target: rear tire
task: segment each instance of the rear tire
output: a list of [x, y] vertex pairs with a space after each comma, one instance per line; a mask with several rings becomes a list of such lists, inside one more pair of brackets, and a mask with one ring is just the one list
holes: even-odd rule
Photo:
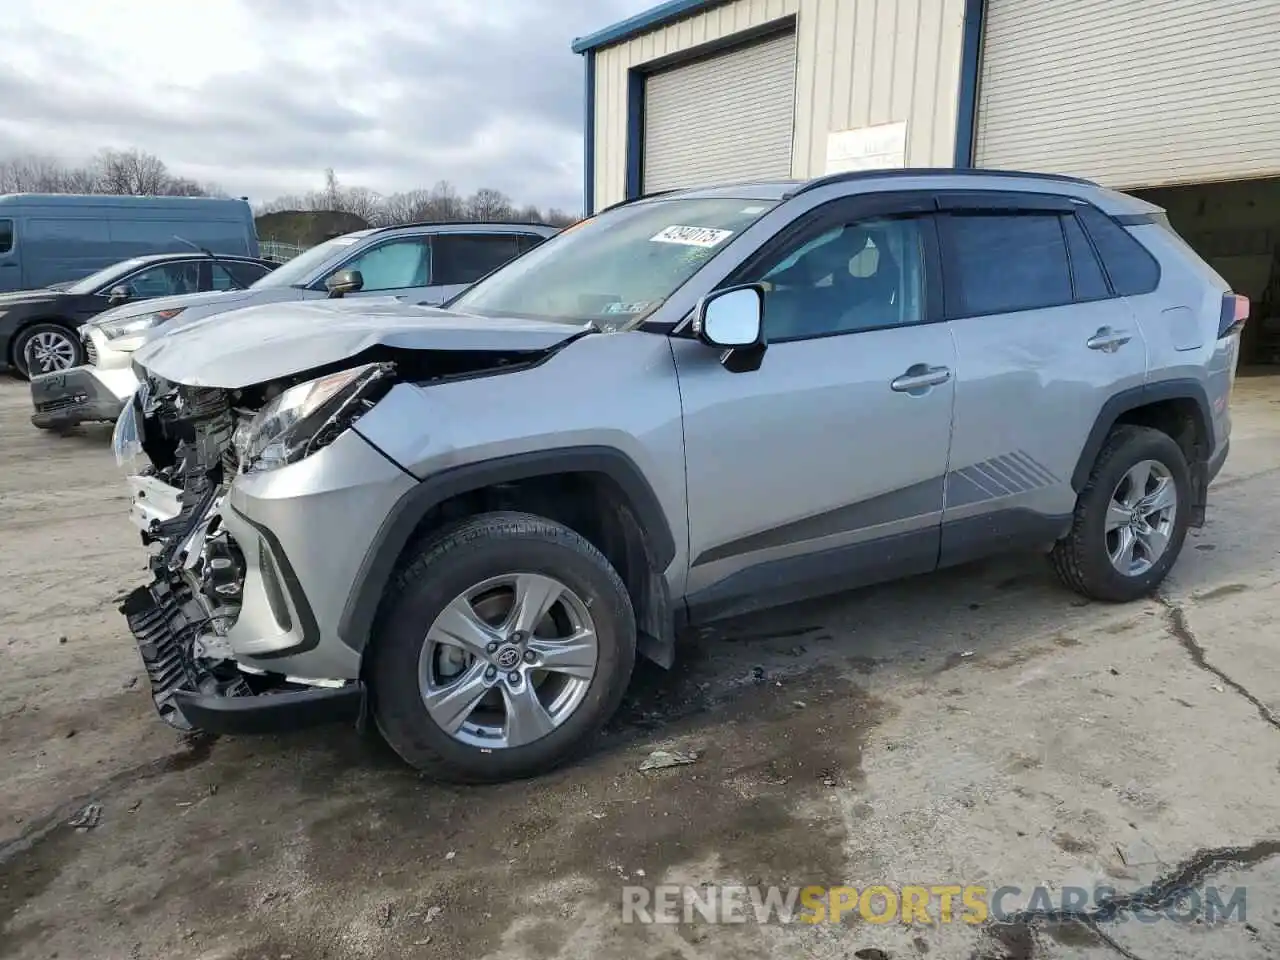
[[30, 379], [31, 373], [40, 374], [56, 372], [85, 364], [84, 348], [76, 332], [71, 328], [55, 322], [40, 322], [24, 328], [17, 333], [12, 344], [12, 358], [13, 368], [22, 379]]
[[[1058, 576], [1070, 588], [1090, 599], [1113, 602], [1128, 602], [1149, 596], [1160, 586], [1180, 554], [1190, 521], [1192, 498], [1190, 471], [1182, 449], [1169, 435], [1152, 428], [1122, 424], [1113, 429], [1098, 456], [1087, 483], [1079, 496], [1070, 533], [1055, 545], [1049, 557]], [[1147, 514], [1148, 507], [1169, 502], [1173, 504]], [[1144, 490], [1136, 491], [1135, 477]]]
[[[625, 586], [604, 555], [570, 528], [531, 514], [504, 512], [483, 514], [444, 529], [429, 539], [398, 574], [372, 637], [367, 674], [375, 723], [387, 742], [407, 763], [434, 779], [458, 783], [493, 783], [541, 775], [582, 753], [619, 706], [635, 665], [635, 616]], [[557, 624], [574, 637], [595, 634], [594, 666], [559, 673], [552, 667], [506, 682], [527, 668], [524, 661], [512, 666], [521, 650], [531, 664], [539, 655], [530, 648], [555, 651]], [[552, 584], [553, 604], [526, 633], [516, 628], [514, 613], [523, 583]], [[453, 731], [443, 701], [469, 702], [473, 699], [450, 691], [488, 685], [479, 703], [450, 709], [465, 715]], [[516, 733], [531, 700], [514, 701], [520, 693], [534, 698], [533, 738]], [[478, 635], [479, 643], [463, 648], [438, 639]], [[486, 630], [517, 639], [496, 641], [486, 656]], [[449, 654], [451, 675], [445, 677], [441, 654]], [[455, 619], [460, 608], [483, 619]]]

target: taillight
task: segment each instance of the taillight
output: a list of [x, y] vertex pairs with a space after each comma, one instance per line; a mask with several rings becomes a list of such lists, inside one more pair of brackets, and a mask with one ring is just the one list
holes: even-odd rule
[[1232, 293], [1226, 293], [1223, 298], [1218, 336], [1218, 340], [1241, 331], [1250, 315], [1250, 300], [1245, 296]]

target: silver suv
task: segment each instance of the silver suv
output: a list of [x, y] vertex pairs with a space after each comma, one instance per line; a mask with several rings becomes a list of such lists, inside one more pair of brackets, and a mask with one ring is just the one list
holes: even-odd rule
[[338, 236], [305, 251], [246, 288], [238, 286], [233, 277], [215, 275], [212, 292], [149, 299], [108, 310], [83, 325], [80, 332], [87, 364], [33, 380], [31, 390], [36, 427], [63, 429], [84, 422], [114, 420], [139, 384], [132, 370], [132, 354], [149, 339], [231, 310], [262, 304], [342, 296], [365, 297], [399, 297], [417, 303], [438, 304], [464, 290], [471, 283], [554, 235], [559, 228], [537, 224], [495, 223], [420, 223], [358, 231]]
[[147, 452], [151, 465], [135, 477], [135, 519], [155, 543], [154, 580], [123, 602], [162, 713], [173, 725], [226, 732], [262, 730], [336, 717], [369, 717], [404, 760], [431, 775], [468, 782], [534, 776], [575, 754], [619, 706], [637, 655], [671, 665], [678, 628], [1014, 550], [1043, 550], [1068, 586], [1097, 601], [1129, 601], [1152, 593], [1178, 557], [1188, 527], [1203, 523], [1208, 486], [1227, 456], [1231, 391], [1247, 304], [1176, 236], [1157, 207], [1081, 180], [1010, 173], [906, 170], [676, 192], [619, 205], [564, 232], [437, 309], [343, 301], [250, 308], [206, 329], [180, 330], [138, 351], [147, 379], [116, 434], [118, 456]]

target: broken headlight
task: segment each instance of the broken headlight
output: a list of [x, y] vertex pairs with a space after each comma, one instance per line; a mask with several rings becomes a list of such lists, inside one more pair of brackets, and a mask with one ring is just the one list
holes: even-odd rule
[[236, 432], [234, 440], [241, 473], [255, 473], [275, 469], [301, 460], [332, 442], [380, 399], [391, 385], [394, 366], [388, 363], [373, 363], [321, 377], [286, 390], [263, 407], [246, 426]]

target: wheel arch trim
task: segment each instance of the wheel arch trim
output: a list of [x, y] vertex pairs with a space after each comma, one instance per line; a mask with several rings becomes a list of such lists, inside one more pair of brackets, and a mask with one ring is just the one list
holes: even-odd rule
[[512, 455], [458, 466], [427, 477], [401, 497], [383, 520], [363, 558], [336, 628], [340, 640], [358, 652], [365, 649], [383, 597], [403, 552], [423, 519], [432, 508], [453, 497], [498, 484], [568, 473], [592, 473], [604, 475], [616, 483], [642, 525], [656, 568], [663, 572], [676, 556], [675, 540], [669, 522], [656, 494], [638, 465], [625, 452], [609, 446], [572, 446]]
[[1122, 391], [1114, 395], [1103, 405], [1088, 436], [1071, 478], [1071, 486], [1078, 495], [1086, 486], [1094, 464], [1111, 430], [1123, 415], [1137, 409], [1168, 400], [1191, 400], [1196, 404], [1200, 421], [1199, 426], [1206, 443], [1206, 456], [1212, 453], [1215, 446], [1214, 426], [1206, 387], [1200, 381], [1190, 378], [1178, 378], [1148, 383]]

